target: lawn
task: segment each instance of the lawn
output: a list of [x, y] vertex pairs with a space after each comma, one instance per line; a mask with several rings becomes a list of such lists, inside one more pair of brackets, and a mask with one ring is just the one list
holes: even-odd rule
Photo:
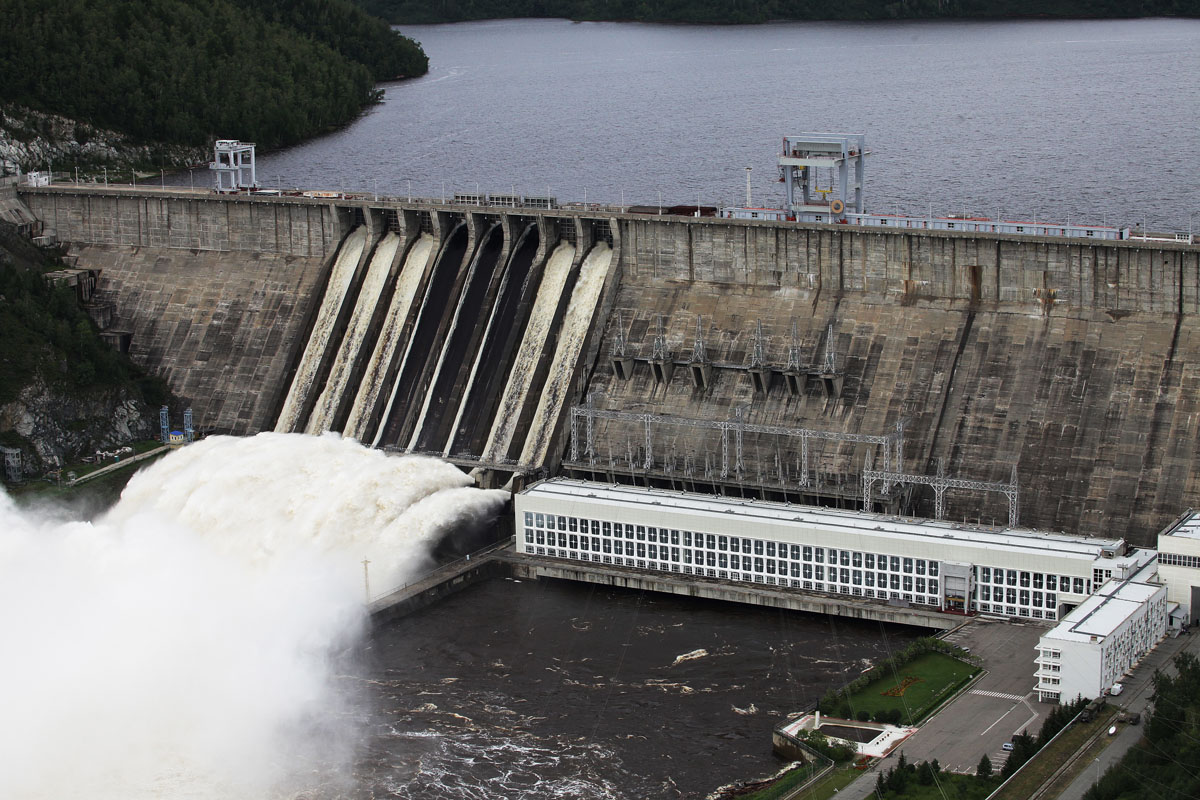
[[919, 656], [888, 676], [877, 680], [849, 696], [850, 715], [856, 718], [864, 710], [874, 718], [877, 713], [898, 709], [902, 715], [902, 722], [911, 721], [916, 724], [979, 672], [979, 668], [942, 653], [929, 652]]
[[773, 783], [748, 794], [738, 796], [737, 800], [780, 800], [785, 797], [794, 800], [828, 800], [833, 797], [843, 788], [862, 775], [862, 771], [849, 766], [841, 766], [834, 769], [814, 784], [797, 794], [790, 794], [795, 788], [809, 778], [813, 767], [805, 766], [790, 771]]
[[890, 792], [885, 792], [882, 797], [886, 800], [942, 800], [983, 800], [989, 796], [1001, 782], [999, 778], [980, 779], [974, 776], [960, 775], [949, 773], [939, 773], [936, 783], [925, 785], [912, 781], [901, 796]]

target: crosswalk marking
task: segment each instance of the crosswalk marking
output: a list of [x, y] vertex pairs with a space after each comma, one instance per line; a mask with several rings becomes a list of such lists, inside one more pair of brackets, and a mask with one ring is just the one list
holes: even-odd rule
[[972, 689], [969, 693], [983, 696], [1001, 699], [1011, 700], [1015, 702], [1018, 702], [1024, 699], [1024, 696], [986, 690]]

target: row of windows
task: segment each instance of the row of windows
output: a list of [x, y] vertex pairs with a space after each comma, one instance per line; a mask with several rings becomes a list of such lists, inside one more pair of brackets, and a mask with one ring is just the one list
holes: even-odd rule
[[[619, 566], [624, 566], [772, 585], [787, 586], [820, 592], [881, 599], [900, 599], [917, 604], [938, 607], [940, 599], [936, 594], [938, 586], [936, 580], [915, 579], [892, 585], [897, 591], [889, 591], [885, 583], [875, 589], [820, 581], [789, 579], [782, 570], [777, 574], [759, 574], [707, 567], [703, 564], [682, 564], [634, 557], [636, 549], [625, 556], [555, 549], [556, 548], [535, 546], [528, 549], [538, 555], [589, 561]], [[743, 563], [749, 564], [749, 559], [743, 559]], [[926, 589], [935, 594], [924, 593]], [[660, 555], [664, 548], [659, 548]]]
[[1053, 621], [1057, 619], [1057, 610], [1011, 606], [981, 602], [972, 604], [972, 609], [984, 613], [998, 614], [1010, 617], [1027, 617], [1035, 619], [1044, 619]]
[[1030, 606], [1041, 608], [1057, 608], [1057, 594], [1009, 587], [991, 587], [987, 585], [980, 585], [978, 589], [978, 600], [983, 603], [992, 602], [1005, 603], [1013, 605]]
[[546, 533], [547, 541], [552, 534], [561, 545], [564, 532], [570, 541], [571, 534], [630, 540], [649, 544], [688, 547], [718, 552], [759, 556], [840, 566], [934, 577], [939, 576], [939, 562], [922, 559], [812, 546], [790, 545], [769, 540], [752, 539], [586, 519], [530, 512], [525, 512], [525, 528]]
[[1200, 556], [1196, 556], [1165, 553], [1159, 553], [1159, 559], [1161, 564], [1194, 568], [1200, 568]]
[[1010, 586], [1023, 588], [1044, 589], [1051, 592], [1058, 591], [1080, 594], [1090, 593], [1090, 583], [1083, 578], [1064, 575], [1046, 574], [984, 566], [979, 566], [978, 571], [978, 583]]
[[676, 547], [634, 540], [612, 539], [575, 534], [525, 529], [526, 544], [562, 548], [571, 552], [580, 551], [655, 561], [661, 560], [676, 564], [710, 567], [722, 570], [747, 571], [842, 584], [937, 595], [939, 591], [939, 581], [935, 578], [874, 572], [816, 564], [792, 562], [761, 557]]

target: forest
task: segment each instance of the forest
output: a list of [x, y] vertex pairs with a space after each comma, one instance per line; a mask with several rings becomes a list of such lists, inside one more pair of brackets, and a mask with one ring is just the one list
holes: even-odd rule
[[432, 0], [356, 0], [367, 11], [396, 24], [434, 23], [496, 18], [551, 17], [579, 20], [615, 20], [728, 24], [760, 23], [777, 20], [859, 20], [1033, 17], [1048, 18], [1117, 18], [1163, 16], [1200, 16], [1200, 0], [1049, 0], [1041, 3], [1034, 0], [879, 0], [670, 0]]
[[349, 122], [379, 97], [376, 82], [425, 74], [429, 62], [420, 46], [346, 0], [39, 0], [0, 0], [0, 75], [0, 102], [56, 113], [153, 142], [203, 145], [215, 138], [238, 138], [271, 148], [288, 145]]

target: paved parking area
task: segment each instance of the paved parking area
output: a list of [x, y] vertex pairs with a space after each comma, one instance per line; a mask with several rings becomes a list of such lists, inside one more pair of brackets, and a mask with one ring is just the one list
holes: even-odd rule
[[[1008, 754], [1001, 747], [1015, 734], [1026, 730], [1035, 736], [1052, 705], [1039, 703], [1034, 693], [1035, 649], [1039, 636], [1050, 628], [1029, 623], [995, 622], [977, 618], [968, 625], [946, 637], [947, 641], [969, 649], [989, 672], [970, 689], [928, 721], [895, 752], [902, 750], [910, 762], [938, 759], [941, 768], [957, 772], [972, 772], [983, 754], [987, 753], [994, 769], [1000, 770]], [[864, 798], [873, 792], [875, 775], [873, 770], [840, 792], [839, 798]], [[882, 770], [890, 767], [894, 754], [875, 769]]]

